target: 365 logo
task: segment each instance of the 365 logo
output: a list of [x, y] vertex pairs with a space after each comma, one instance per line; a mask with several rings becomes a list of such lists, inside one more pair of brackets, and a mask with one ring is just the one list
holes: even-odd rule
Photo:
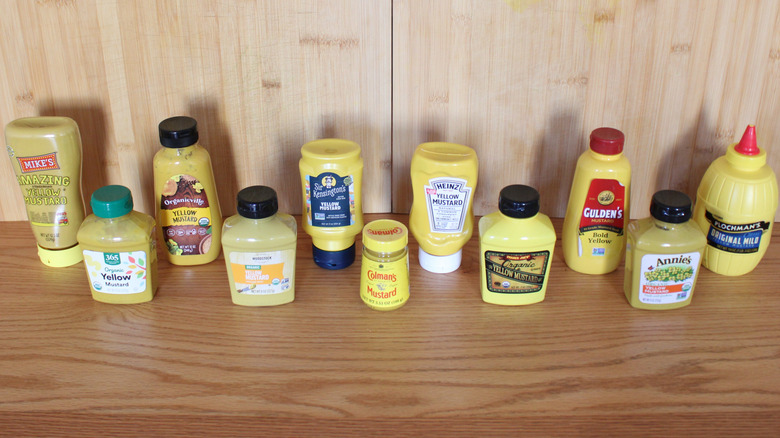
[[110, 265], [118, 265], [121, 263], [120, 254], [118, 253], [104, 253], [104, 258], [105, 264]]

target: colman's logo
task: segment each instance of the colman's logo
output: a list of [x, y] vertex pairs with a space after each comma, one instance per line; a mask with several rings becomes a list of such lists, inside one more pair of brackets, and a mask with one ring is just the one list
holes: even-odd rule
[[22, 173], [26, 173], [49, 170], [55, 170], [60, 168], [56, 158], [56, 152], [39, 156], [27, 157], [17, 157]]

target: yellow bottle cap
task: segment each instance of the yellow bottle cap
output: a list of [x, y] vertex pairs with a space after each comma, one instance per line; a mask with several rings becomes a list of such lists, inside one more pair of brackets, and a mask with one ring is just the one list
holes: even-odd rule
[[395, 220], [383, 219], [370, 222], [364, 227], [362, 235], [363, 239], [363, 244], [369, 249], [376, 252], [389, 253], [399, 251], [406, 247], [408, 240], [408, 229], [401, 223]]
[[50, 267], [66, 267], [74, 265], [82, 261], [83, 259], [83, 254], [78, 244], [70, 248], [58, 250], [45, 249], [38, 245], [38, 254], [41, 262]]

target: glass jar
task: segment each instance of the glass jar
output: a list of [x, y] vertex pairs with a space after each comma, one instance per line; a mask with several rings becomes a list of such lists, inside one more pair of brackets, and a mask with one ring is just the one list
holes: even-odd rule
[[364, 227], [360, 290], [360, 295], [365, 304], [373, 309], [383, 311], [393, 310], [401, 307], [408, 301], [410, 290], [409, 286], [408, 237], [408, 230], [403, 224], [394, 220], [383, 219], [370, 222]]

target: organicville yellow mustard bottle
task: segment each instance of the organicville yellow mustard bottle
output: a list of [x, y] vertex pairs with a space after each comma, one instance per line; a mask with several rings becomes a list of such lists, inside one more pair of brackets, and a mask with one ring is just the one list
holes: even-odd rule
[[164, 119], [159, 125], [159, 136], [163, 149], [157, 152], [153, 161], [156, 216], [168, 261], [176, 265], [197, 265], [211, 262], [219, 256], [222, 219], [210, 157], [206, 149], [199, 145], [196, 119], [183, 116]]
[[778, 207], [778, 185], [775, 173], [767, 164], [766, 151], [757, 147], [755, 126], [750, 125], [746, 130], [740, 142], [729, 146], [725, 155], [716, 159], [706, 171], [698, 188], [694, 219], [706, 234], [707, 240], [703, 263], [706, 268], [719, 274], [730, 276], [737, 276], [751, 272], [758, 264], [766, 252], [771, 238], [775, 214]]
[[278, 212], [278, 204], [276, 192], [272, 188], [264, 186], [253, 186], [241, 190], [237, 196], [237, 214], [226, 219], [223, 228], [222, 241], [224, 256], [228, 274], [232, 300], [234, 304], [248, 306], [271, 306], [285, 304], [294, 301], [297, 230], [296, 221], [292, 216]]
[[86, 218], [79, 229], [77, 236], [83, 256], [93, 298], [97, 301], [116, 304], [130, 304], [151, 301], [157, 289], [157, 262], [155, 222], [151, 216], [133, 210], [133, 202], [130, 190], [123, 186], [109, 185], [96, 190], [91, 197], [91, 205], [93, 213]]
[[492, 213], [481, 218], [479, 222], [480, 244], [480, 267], [482, 298], [487, 303], [506, 305], [521, 305], [537, 303], [545, 298], [556, 239], [555, 231], [549, 217], [539, 212], [539, 194], [534, 188], [523, 185], [511, 185], [502, 189], [499, 198], [499, 211]]
[[623, 154], [624, 136], [621, 131], [611, 128], [599, 128], [591, 132], [589, 149], [578, 159], [562, 230], [562, 248], [565, 261], [568, 267], [578, 272], [589, 274], [605, 274], [614, 271], [622, 260], [625, 243], [624, 228], [629, 218], [631, 168], [628, 160]]
[[706, 240], [698, 225], [691, 221], [691, 199], [684, 193], [672, 190], [663, 190], [655, 193], [652, 199], [650, 209], [651, 216], [631, 223], [628, 227], [628, 238], [625, 265], [624, 292], [631, 306], [642, 309], [657, 310], [672, 309], [690, 305], [699, 271]]

